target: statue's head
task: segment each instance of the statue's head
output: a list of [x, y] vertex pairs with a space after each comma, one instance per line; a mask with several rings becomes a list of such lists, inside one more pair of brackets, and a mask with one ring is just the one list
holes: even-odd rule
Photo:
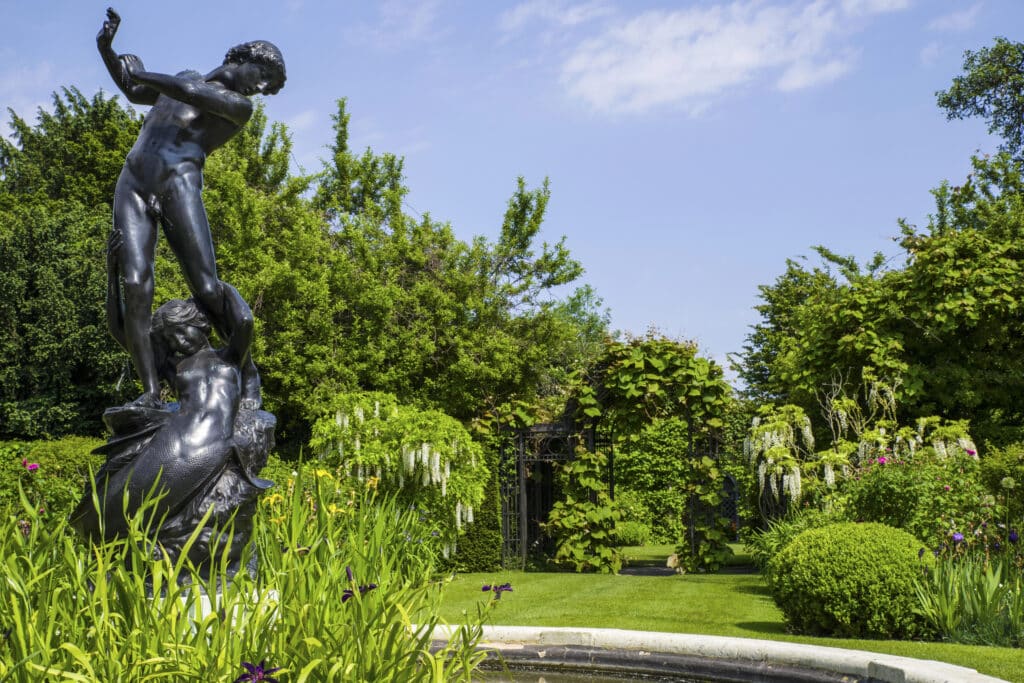
[[173, 299], [159, 307], [153, 315], [151, 325], [151, 336], [160, 342], [172, 353], [190, 355], [206, 344], [211, 331], [211, 326], [206, 316], [192, 300]]
[[274, 45], [267, 41], [257, 40], [238, 45], [230, 49], [225, 56], [223, 64], [254, 64], [260, 67], [264, 75], [265, 85], [260, 91], [264, 94], [275, 94], [281, 90], [286, 80], [285, 64], [280, 50]]

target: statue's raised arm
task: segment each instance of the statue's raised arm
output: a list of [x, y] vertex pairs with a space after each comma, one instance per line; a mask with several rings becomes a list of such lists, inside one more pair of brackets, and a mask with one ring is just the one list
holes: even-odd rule
[[107, 17], [97, 35], [97, 46], [107, 69], [115, 83], [129, 101], [134, 104], [147, 105], [153, 105], [160, 93], [149, 86], [137, 82], [133, 79], [131, 74], [144, 68], [140, 59], [134, 54], [117, 55], [112, 46], [112, 41], [118, 30], [121, 20], [119, 14], [112, 8], [107, 8]]

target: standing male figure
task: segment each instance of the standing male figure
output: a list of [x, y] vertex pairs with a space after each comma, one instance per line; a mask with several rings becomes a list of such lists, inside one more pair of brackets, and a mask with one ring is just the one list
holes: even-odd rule
[[[107, 18], [97, 36], [98, 49], [115, 83], [131, 103], [152, 105], [117, 182], [113, 206], [113, 229], [118, 238], [111, 243], [123, 283], [123, 321], [109, 320], [111, 328], [123, 323], [123, 338], [145, 391], [133, 404], [145, 407], [160, 407], [160, 378], [150, 336], [154, 283], [155, 248], [159, 224], [179, 263], [194, 298], [223, 340], [229, 338], [234, 330], [251, 323], [248, 306], [239, 306], [218, 277], [210, 228], [202, 199], [202, 170], [208, 156], [237, 133], [249, 120], [254, 110], [249, 95], [278, 93], [287, 77], [281, 51], [267, 41], [254, 41], [231, 48], [222, 64], [204, 76], [191, 70], [174, 75], [146, 72], [139, 57], [130, 54], [118, 55], [111, 46], [121, 20], [113, 9], [107, 9]], [[260, 406], [260, 380], [250, 355], [242, 362], [242, 399], [250, 409]]]

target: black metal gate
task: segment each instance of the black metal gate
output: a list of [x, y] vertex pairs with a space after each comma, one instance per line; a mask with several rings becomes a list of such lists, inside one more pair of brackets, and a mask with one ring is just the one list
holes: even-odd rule
[[503, 562], [506, 567], [525, 567], [530, 554], [550, 554], [553, 550], [542, 526], [547, 520], [555, 501], [560, 495], [555, 478], [555, 463], [572, 459], [577, 440], [570, 425], [563, 422], [538, 424], [516, 432], [501, 454], [501, 486], [502, 508]]

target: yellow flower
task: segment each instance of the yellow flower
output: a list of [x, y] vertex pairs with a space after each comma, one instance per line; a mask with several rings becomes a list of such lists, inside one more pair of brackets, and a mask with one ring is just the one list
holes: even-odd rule
[[270, 495], [263, 498], [263, 502], [268, 505], [275, 505], [279, 503], [283, 502], [284, 498], [280, 493], [275, 493]]
[[366, 484], [367, 489], [377, 490], [378, 484], [379, 484], [380, 478], [376, 476], [372, 476], [367, 479]]
[[340, 507], [332, 503], [328, 505], [327, 510], [332, 516], [338, 513], [345, 513], [345, 508]]
[[314, 473], [318, 477], [328, 477], [328, 478], [332, 477], [331, 473], [325, 469], [316, 469]]

